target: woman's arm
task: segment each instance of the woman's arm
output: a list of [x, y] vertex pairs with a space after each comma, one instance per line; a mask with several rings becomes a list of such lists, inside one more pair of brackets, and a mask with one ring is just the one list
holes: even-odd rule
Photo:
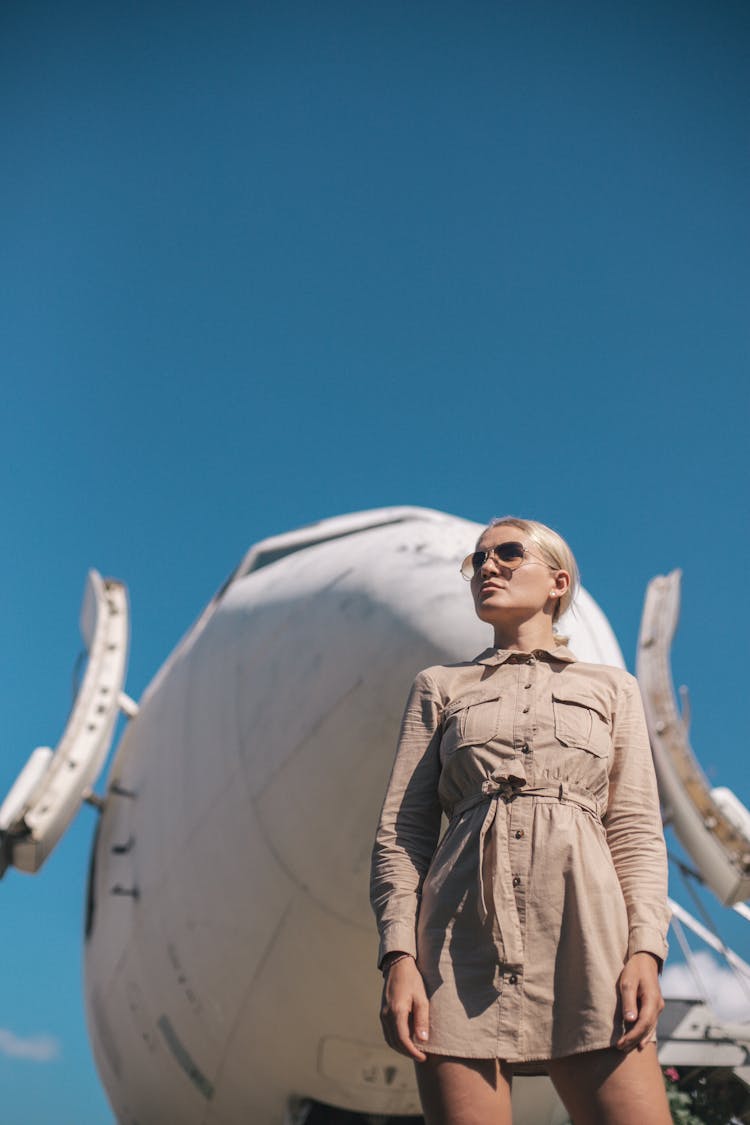
[[627, 908], [629, 935], [626, 963], [619, 981], [624, 1019], [630, 1026], [617, 1044], [623, 1050], [642, 1048], [651, 1037], [663, 1004], [657, 978], [667, 953], [666, 937], [670, 914], [667, 904], [667, 863], [656, 781], [644, 712], [637, 681], [629, 674], [620, 689], [613, 729], [613, 760], [610, 772], [608, 807], [603, 819], [609, 847]]
[[429, 1005], [423, 981], [416, 964], [416, 920], [421, 886], [435, 850], [439, 833], [441, 812], [437, 794], [440, 772], [439, 746], [440, 740], [439, 720], [441, 709], [436, 687], [427, 673], [421, 672], [414, 681], [404, 713], [396, 756], [382, 809], [373, 850], [371, 876], [371, 901], [376, 915], [380, 937], [378, 963], [385, 976], [380, 1016], [386, 1041], [393, 1049], [421, 1063], [427, 1058], [419, 1046], [426, 1043], [429, 1033]]
[[629, 928], [628, 956], [641, 951], [650, 953], [662, 963], [667, 953], [666, 937], [670, 914], [667, 904], [667, 862], [656, 780], [643, 707], [636, 678], [628, 674], [619, 691], [613, 729], [613, 762], [610, 770], [608, 807], [603, 818], [608, 844], [626, 904]]
[[371, 902], [376, 916], [380, 938], [378, 961], [380, 967], [386, 954], [396, 951], [408, 952], [416, 959], [416, 919], [421, 886], [435, 850], [439, 834], [441, 813], [437, 792], [440, 775], [439, 745], [441, 705], [436, 686], [427, 672], [420, 672], [413, 683], [402, 721], [397, 751], [380, 817], [372, 856], [371, 879]]

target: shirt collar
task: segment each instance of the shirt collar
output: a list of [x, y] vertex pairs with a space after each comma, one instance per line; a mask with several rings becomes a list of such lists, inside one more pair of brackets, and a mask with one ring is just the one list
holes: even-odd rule
[[515, 662], [524, 662], [531, 656], [552, 662], [558, 662], [569, 663], [576, 662], [577, 658], [566, 645], [558, 644], [549, 649], [538, 648], [529, 653], [515, 650], [507, 650], [491, 647], [486, 649], [473, 659], [474, 663], [489, 665], [498, 665], [511, 660]]

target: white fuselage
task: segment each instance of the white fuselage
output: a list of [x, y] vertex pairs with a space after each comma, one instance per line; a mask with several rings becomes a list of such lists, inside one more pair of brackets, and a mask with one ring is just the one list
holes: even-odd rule
[[[324, 522], [296, 549], [294, 535], [279, 538], [259, 569], [240, 570], [161, 669], [124, 733], [114, 761], [93, 857], [86, 959], [87, 1010], [97, 1062], [119, 1122], [129, 1125], [236, 1125], [237, 1121], [281, 1125], [290, 1095], [375, 1114], [419, 1113], [411, 1063], [383, 1045], [378, 1016], [381, 980], [375, 966], [376, 936], [368, 900], [368, 873], [372, 838], [394, 752], [400, 717], [412, 677], [424, 665], [470, 658], [492, 641], [488, 628], [477, 620], [457, 566], [482, 529], [466, 521], [424, 509], [392, 509]], [[583, 591], [564, 624], [578, 658], [622, 665], [620, 651], [602, 613]], [[544, 1080], [533, 1079], [538, 1107], [524, 1119], [551, 1123], [565, 1119]], [[255, 549], [247, 566], [263, 561], [263, 550]]]

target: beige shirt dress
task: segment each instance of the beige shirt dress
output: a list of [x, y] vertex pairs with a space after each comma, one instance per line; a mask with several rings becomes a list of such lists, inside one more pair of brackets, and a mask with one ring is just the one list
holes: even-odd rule
[[[629, 955], [647, 950], [662, 960], [667, 956], [667, 864], [655, 775], [637, 679], [619, 668], [579, 662], [564, 644], [527, 653], [488, 648], [471, 662], [428, 668], [416, 676], [404, 714], [398, 748], [379, 823], [372, 859], [371, 898], [380, 934], [379, 960], [396, 949], [416, 956], [430, 1002], [429, 1053], [532, 1063], [614, 1045], [624, 1031], [617, 979]], [[439, 840], [442, 812], [449, 821]]]

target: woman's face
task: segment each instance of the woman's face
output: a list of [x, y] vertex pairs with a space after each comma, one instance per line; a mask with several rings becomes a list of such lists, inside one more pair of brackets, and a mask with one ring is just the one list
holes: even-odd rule
[[477, 550], [486, 550], [505, 542], [520, 542], [528, 552], [522, 563], [514, 570], [507, 567], [493, 555], [489, 556], [470, 582], [477, 615], [481, 620], [492, 624], [501, 622], [509, 624], [525, 621], [555, 604], [569, 586], [570, 578], [567, 571], [550, 567], [541, 558], [541, 552], [521, 529], [511, 525], [489, 527], [482, 535], [477, 544]]

